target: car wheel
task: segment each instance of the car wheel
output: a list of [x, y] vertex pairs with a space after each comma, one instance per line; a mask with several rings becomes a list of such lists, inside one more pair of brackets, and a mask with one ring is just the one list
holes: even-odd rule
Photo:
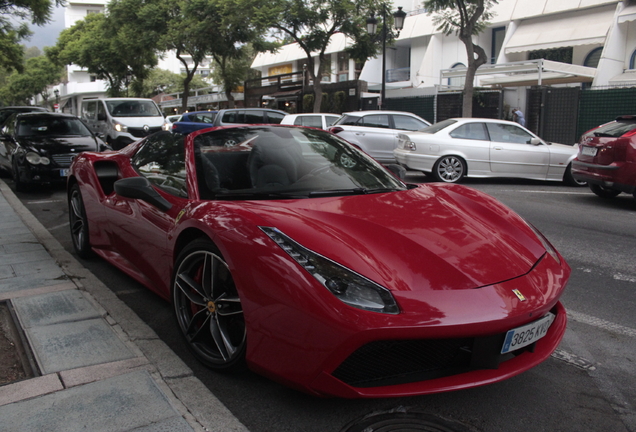
[[19, 171], [16, 165], [14, 164], [12, 175], [13, 178], [16, 191], [21, 192], [26, 192], [28, 189], [28, 185], [20, 179]]
[[444, 156], [435, 163], [433, 170], [433, 174], [436, 180], [449, 183], [455, 183], [460, 181], [464, 176], [466, 172], [466, 164], [460, 157], [454, 156]]
[[621, 192], [617, 190], [610, 189], [600, 185], [594, 184], [590, 184], [589, 186], [592, 192], [598, 196], [602, 198], [613, 198], [620, 194]]
[[90, 244], [88, 223], [79, 185], [76, 183], [71, 188], [68, 201], [69, 211], [69, 221], [72, 239], [74, 248], [78, 256], [85, 259], [92, 257], [92, 250]]
[[588, 182], [584, 181], [580, 181], [575, 179], [571, 172], [572, 164], [570, 163], [567, 167], [564, 174], [563, 181], [566, 184], [570, 186], [586, 186]]
[[350, 156], [347, 153], [341, 152], [336, 156], [336, 160], [338, 164], [344, 168], [352, 169], [353, 168], [357, 165], [357, 162]]
[[191, 350], [202, 363], [215, 370], [224, 371], [235, 369], [244, 366], [246, 347], [246, 326], [240, 298], [228, 266], [216, 246], [208, 240], [199, 239], [189, 244], [178, 256], [173, 277], [173, 304], [178, 324]]

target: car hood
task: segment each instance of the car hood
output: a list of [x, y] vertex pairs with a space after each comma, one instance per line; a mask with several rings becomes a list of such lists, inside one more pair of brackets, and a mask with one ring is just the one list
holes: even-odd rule
[[545, 249], [529, 226], [517, 215], [490, 196], [460, 185], [439, 185], [431, 184], [406, 191], [369, 195], [282, 201], [256, 201], [247, 203], [247, 209], [259, 215], [265, 226], [275, 227], [302, 245], [351, 269], [392, 290], [412, 291], [414, 287], [436, 290], [472, 289], [506, 281], [528, 273], [544, 253]]
[[72, 152], [93, 151], [97, 151], [98, 149], [97, 140], [90, 136], [86, 136], [82, 137], [23, 137], [19, 138], [20, 145], [25, 148], [35, 151], [41, 154], [55, 154]]

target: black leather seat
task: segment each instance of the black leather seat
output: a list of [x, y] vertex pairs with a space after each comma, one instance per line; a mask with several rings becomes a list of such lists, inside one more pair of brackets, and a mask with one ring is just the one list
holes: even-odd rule
[[256, 188], [278, 186], [287, 186], [297, 181], [300, 176], [300, 170], [302, 163], [302, 151], [299, 145], [292, 139], [288, 139], [277, 137], [259, 136], [255, 144], [252, 149], [248, 162], [252, 186]]

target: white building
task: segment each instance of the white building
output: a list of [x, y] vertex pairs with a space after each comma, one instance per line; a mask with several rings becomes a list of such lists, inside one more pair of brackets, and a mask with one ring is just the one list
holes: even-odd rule
[[[475, 86], [506, 88], [506, 102], [511, 106], [525, 106], [525, 87], [533, 85], [583, 85], [595, 87], [614, 85], [636, 84], [636, 4], [630, 5], [628, 1], [606, 0], [502, 0], [493, 7], [494, 16], [487, 29], [475, 38], [475, 42], [484, 48], [490, 63], [481, 67], [475, 80]], [[423, 10], [417, 10], [411, 5], [396, 2], [395, 6], [402, 6], [408, 13], [396, 44], [386, 49], [386, 98], [433, 94], [451, 88], [463, 88], [464, 69], [467, 62], [466, 51], [462, 42], [454, 35], [446, 36], [436, 29], [432, 17]], [[301, 71], [304, 63], [304, 52], [292, 43], [275, 53], [260, 54], [251, 66], [261, 71], [263, 77], [284, 73]], [[342, 52], [349, 42], [341, 35], [335, 35], [327, 52], [331, 55], [331, 74], [322, 79], [329, 82], [357, 79], [355, 65]], [[382, 79], [382, 60], [380, 56], [366, 62], [358, 78], [369, 83], [369, 90], [379, 90]], [[542, 61], [541, 58], [556, 58], [562, 61]]]

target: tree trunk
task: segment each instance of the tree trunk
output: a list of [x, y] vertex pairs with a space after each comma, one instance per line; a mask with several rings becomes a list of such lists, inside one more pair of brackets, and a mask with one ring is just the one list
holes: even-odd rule
[[322, 98], [321, 77], [315, 77], [314, 80], [314, 100], [313, 113], [317, 113], [321, 112]]
[[226, 89], [225, 92], [228, 102], [228, 108], [234, 108], [235, 106], [235, 100], [232, 94], [232, 89]]
[[[487, 56], [484, 50], [479, 46], [474, 44], [470, 35], [472, 30], [467, 29], [465, 33], [460, 35], [460, 39], [465, 45], [467, 54], [468, 62], [465, 80], [462, 104], [462, 117], [468, 118], [472, 117], [472, 112], [474, 88], [474, 79], [476, 72], [479, 67], [487, 62]], [[477, 58], [475, 58], [475, 54], [477, 54]]]

